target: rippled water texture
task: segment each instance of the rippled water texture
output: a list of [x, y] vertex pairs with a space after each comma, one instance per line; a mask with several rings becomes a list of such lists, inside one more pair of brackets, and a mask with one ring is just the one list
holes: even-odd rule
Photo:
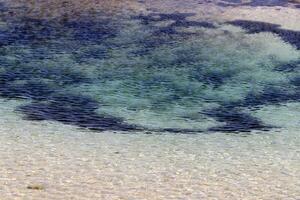
[[[11, 7], [2, 2], [0, 6], [1, 17], [0, 32], [0, 98], [11, 99], [23, 99], [23, 104], [17, 108], [16, 112], [22, 113], [26, 120], [43, 120], [56, 121], [97, 131], [110, 130], [130, 131], [135, 130], [179, 132], [249, 132], [255, 130], [266, 131], [283, 127], [277, 120], [270, 120], [273, 116], [289, 111], [288, 106], [282, 108], [286, 103], [299, 103], [300, 95], [300, 32], [281, 28], [280, 25], [253, 21], [239, 20], [222, 23], [210, 20], [193, 20], [195, 13], [177, 12], [162, 13], [153, 11], [142, 14], [130, 13], [114, 15], [101, 10], [81, 14], [75, 18], [64, 16], [49, 18], [26, 16], [20, 16], [14, 13], [27, 12], [25, 7]], [[246, 4], [241, 1], [225, 1], [222, 5], [233, 4]], [[251, 6], [260, 5], [259, 1], [251, 1]], [[270, 5], [276, 1], [268, 1]], [[284, 111], [276, 109], [280, 106]]]

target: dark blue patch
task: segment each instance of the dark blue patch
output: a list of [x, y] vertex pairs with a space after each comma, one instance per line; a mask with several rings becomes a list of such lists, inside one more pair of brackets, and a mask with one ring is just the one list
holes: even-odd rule
[[[138, 56], [145, 55], [154, 48], [158, 47], [165, 44], [172, 44], [172, 41], [174, 41], [174, 36], [180, 36], [182, 37], [194, 34], [192, 33], [177, 32], [176, 28], [180, 27], [187, 28], [192, 27], [215, 28], [213, 24], [209, 22], [197, 21], [190, 21], [185, 18], [196, 15], [192, 13], [172, 13], [168, 14], [160, 13], [153, 13], [148, 15], [140, 15], [132, 17], [132, 19], [136, 19], [141, 21], [141, 24], [145, 25], [152, 30], [152, 35], [144, 39], [138, 43], [141, 48], [137, 51], [133, 52], [133, 54]], [[166, 26], [160, 27], [162, 26], [156, 26], [155, 23], [169, 20], [175, 21], [170, 24]]]
[[[299, 76], [297, 77], [296, 77], [291, 80], [291, 84], [293, 84], [295, 86], [299, 87], [300, 90], [300, 76]], [[300, 97], [299, 95], [299, 99], [300, 101]]]
[[284, 41], [289, 43], [293, 45], [299, 50], [300, 50], [300, 31], [294, 31], [282, 29], [277, 29], [277, 30], [273, 32], [277, 34], [284, 40]]
[[215, 27], [212, 23], [208, 22], [198, 21], [200, 22], [196, 21], [187, 21], [181, 20], [183, 21], [177, 21], [172, 24], [172, 26], [179, 27], [183, 27], [187, 28], [192, 27], [198, 27], [211, 28], [215, 28]]
[[36, 44], [43, 44], [48, 42], [52, 40], [62, 39], [66, 41], [73, 40], [77, 41], [84, 42], [102, 43], [105, 39], [116, 36], [119, 27], [114, 24], [112, 19], [106, 19], [98, 18], [95, 20], [88, 18], [89, 19], [82, 18], [76, 21], [66, 20], [67, 21], [56, 19], [52, 20], [40, 19], [36, 19], [25, 17], [20, 19], [16, 18], [7, 19], [8, 28], [4, 30], [0, 30], [0, 46], [3, 46], [13, 44], [29, 45]]
[[219, 6], [224, 7], [228, 7], [235, 6], [235, 4], [226, 3], [222, 2], [217, 2], [219, 3], [215, 3]]
[[106, 116], [97, 114], [95, 110], [98, 109], [98, 103], [90, 98], [84, 96], [60, 95], [56, 94], [55, 96], [49, 98], [47, 102], [33, 103], [23, 106], [19, 107], [18, 110], [25, 114], [25, 119], [38, 121], [47, 120], [51, 120], [61, 122], [67, 124], [75, 125], [80, 127], [98, 131], [112, 130], [123, 131], [130, 131], [139, 129], [135, 126], [123, 123], [121, 119], [115, 118], [110, 116]]
[[269, 32], [273, 32], [277, 30], [280, 26], [276, 24], [274, 24], [263, 22], [254, 21], [242, 20], [234, 20], [236, 21], [227, 22], [230, 24], [235, 26], [239, 26], [243, 28], [244, 29], [246, 29], [248, 33], [252, 33]]
[[80, 53], [76, 50], [84, 44], [100, 44], [105, 45], [105, 40], [112, 37], [115, 37], [121, 25], [122, 24], [114, 25], [111, 19], [104, 19], [100, 18], [95, 20], [87, 19], [83, 18], [76, 21], [66, 20], [68, 21], [56, 20], [44, 20], [28, 18], [21, 19], [18, 19], [8, 22], [8, 28], [4, 30], [0, 30], [0, 45], [2, 46], [14, 44], [15, 45], [21, 44], [22, 45], [30, 45], [33, 49], [32, 54], [23, 55], [23, 62], [29, 62], [33, 59], [44, 59], [51, 58], [52, 54], [69, 53], [73, 53], [75, 61], [82, 62], [89, 58], [103, 58], [106, 52], [102, 49], [95, 49]]
[[204, 83], [208, 85], [211, 85], [215, 87], [218, 87], [225, 83], [226, 80], [228, 80], [234, 76], [235, 72], [227, 71], [228, 72], [221, 71], [223, 72], [215, 71], [204, 71], [200, 69], [201, 70], [197, 70], [194, 74], [193, 72], [192, 78], [195, 79], [200, 82]]
[[239, 26], [248, 31], [248, 33], [252, 33], [269, 32], [276, 34], [281, 37], [284, 41], [289, 43], [293, 45], [298, 49], [300, 49], [300, 31], [295, 31], [291, 30], [281, 29], [279, 25], [275, 24], [268, 23], [262, 22], [253, 21], [243, 20], [235, 20], [227, 23], [237, 26]]
[[[212, 23], [200, 21], [201, 22], [195, 21], [190, 21], [185, 18], [196, 15], [193, 13], [172, 13], [168, 14], [160, 13], [158, 14], [154, 13], [146, 16], [145, 15], [141, 15], [133, 17], [133, 19], [137, 19], [141, 21], [142, 24], [147, 25], [152, 25], [154, 30], [154, 35], [158, 35], [162, 34], [167, 35], [185, 35], [185, 33], [180, 33], [175, 29], [178, 27], [182, 27], [186, 28], [193, 27], [216, 28], [215, 27]], [[154, 25], [153, 24], [157, 22], [168, 21], [170, 20], [174, 21], [174, 22], [167, 26], [163, 27], [158, 27]]]
[[185, 129], [169, 128], [164, 128], [166, 129], [150, 130], [150, 131], [154, 132], [158, 131], [159, 132], [169, 132], [174, 133], [187, 134], [202, 133], [203, 133], [203, 130], [191, 129]]
[[275, 6], [287, 6], [288, 2], [289, 4], [288, 0], [251, 0], [250, 2], [244, 3], [240, 0], [224, 0], [222, 1], [217, 3], [217, 5], [225, 7], [232, 6], [250, 6], [254, 7], [261, 6], [266, 6], [270, 7]]
[[[291, 102], [298, 102], [300, 99], [300, 90], [292, 91], [287, 91], [282, 88], [278, 88], [269, 86], [264, 88], [264, 90], [260, 93], [249, 93], [242, 101], [224, 103], [220, 102], [221, 107], [214, 109], [208, 110], [202, 113], [213, 118], [218, 121], [226, 124], [224, 126], [216, 127], [209, 129], [210, 131], [231, 132], [248, 132], [252, 130], [261, 130], [266, 131], [273, 127], [266, 125], [258, 119], [252, 116], [241, 111], [244, 107], [254, 111], [265, 105], [274, 105], [282, 103]], [[291, 80], [291, 84], [297, 87], [300, 87], [300, 78], [295, 78]]]
[[244, 3], [243, 5], [256, 6], [270, 6], [268, 7], [275, 6], [283, 6], [287, 5], [288, 1], [289, 0], [252, 0], [252, 1], [248, 3]]
[[143, 23], [141, 24], [147, 25], [153, 22], [158, 22], [171, 20], [176, 21], [186, 21], [186, 18], [195, 15], [194, 13], [172, 13], [168, 14], [162, 13], [151, 13], [153, 14], [145, 15], [140, 15], [132, 17], [133, 19], [137, 19], [141, 21]]
[[158, 14], [160, 18], [161, 21], [171, 20], [178, 21], [182, 21], [186, 20], [187, 17], [195, 16], [195, 14], [193, 13], [171, 13], [169, 14], [162, 13]]
[[9, 11], [9, 9], [2, 1], [0, 4], [0, 13], [1, 13]]
[[251, 108], [253, 109], [258, 108], [263, 105], [272, 105], [281, 103], [285, 103], [291, 101], [299, 101], [300, 97], [297, 91], [287, 91], [282, 88], [278, 88], [269, 86], [270, 87], [265, 87], [261, 93], [251, 93], [251, 92], [247, 95], [243, 101], [230, 103], [234, 107], [244, 107]]
[[111, 24], [111, 20], [103, 19], [98, 21], [94, 21], [90, 19], [80, 19], [82, 20], [72, 21], [68, 21], [63, 24], [64, 29], [65, 28], [72, 33], [74, 39], [77, 40], [84, 42], [90, 42], [99, 43], [99, 44], [103, 42], [103, 40], [113, 37], [115, 37], [118, 32], [117, 30], [118, 28], [112, 22]]
[[158, 38], [157, 39], [150, 37], [146, 38], [144, 38], [144, 40], [139, 42], [139, 49], [132, 52], [134, 56], [141, 56], [146, 55], [152, 50], [164, 44], [166, 44], [166, 41], [162, 39]]
[[253, 130], [267, 130], [271, 127], [265, 125], [258, 119], [248, 114], [244, 113], [242, 113], [239, 109], [235, 108], [231, 108], [221, 107], [220, 108], [208, 110], [202, 113], [213, 118], [220, 122], [225, 123], [225, 125], [211, 128], [210, 127], [209, 131], [232, 132], [249, 132]]
[[0, 72], [0, 83], [3, 88], [4, 83], [5, 84], [7, 84], [16, 80], [27, 80], [29, 75], [29, 73], [28, 75], [26, 71], [26, 73], [22, 73], [22, 70], [14, 70], [14, 68], [10, 68], [12, 69], [4, 69], [4, 71], [2, 72]]
[[165, 35], [169, 35], [167, 36], [178, 34], [177, 29], [176, 31], [175, 27], [171, 26], [168, 26], [164, 27], [158, 28], [158, 30], [153, 33], [154, 35], [159, 36], [162, 34]]
[[278, 91], [282, 94], [278, 94], [274, 91], [272, 93], [272, 90], [267, 90], [263, 89], [266, 90], [260, 94], [249, 93], [246, 97], [244, 101], [242, 102], [242, 106], [249, 107], [254, 107], [263, 105], [268, 103], [270, 104], [274, 103], [278, 103], [281, 102], [282, 98], [282, 95], [283, 95], [281, 91]]
[[19, 44], [23, 45], [36, 44], [40, 44], [48, 40], [57, 38], [62, 36], [64, 32], [63, 31], [62, 29], [57, 27], [55, 23], [53, 21], [37, 19], [27, 18], [22, 18], [24, 19], [8, 22], [8, 28], [5, 30], [1, 30], [0, 33], [0, 41], [1, 45]]
[[44, 100], [48, 98], [48, 96], [54, 92], [53, 88], [52, 88], [48, 85], [47, 84], [40, 81], [29, 81], [23, 84], [19, 83], [11, 83], [4, 85], [0, 88], [0, 96], [7, 98], [21, 98], [39, 100]]
[[83, 73], [77, 72], [73, 70], [67, 68], [61, 67], [50, 67], [36, 66], [33, 64], [29, 66], [29, 65], [24, 66], [24, 65], [19, 64], [15, 66], [13, 66], [5, 67], [4, 72], [0, 72], [0, 84], [5, 84], [13, 81], [20, 80], [43, 79], [48, 79], [55, 82], [55, 84], [60, 85], [64, 85], [84, 83], [89, 83], [90, 79], [86, 77]]
[[87, 50], [83, 50], [77, 51], [72, 53], [73, 56], [71, 57], [78, 63], [82, 63], [86, 61], [88, 59], [103, 59], [108, 58], [107, 48], [96, 48], [92, 49], [92, 48]]
[[223, 0], [224, 2], [233, 3], [242, 3], [242, 1], [240, 0]]
[[284, 72], [293, 72], [297, 69], [300, 68], [300, 61], [293, 61], [295, 62], [291, 62], [284, 64], [280, 65], [274, 68], [276, 69], [273, 70], [277, 71]]

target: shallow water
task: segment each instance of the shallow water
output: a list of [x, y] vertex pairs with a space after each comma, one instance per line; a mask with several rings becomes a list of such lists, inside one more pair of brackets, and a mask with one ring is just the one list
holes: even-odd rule
[[[5, 198], [10, 198], [9, 192], [17, 198], [27, 197], [28, 191], [19, 188], [31, 181], [42, 182], [48, 187], [45, 193], [34, 194], [38, 198], [58, 198], [65, 188], [69, 190], [61, 197], [73, 198], [142, 199], [163, 199], [169, 197], [176, 199], [197, 199], [201, 198], [220, 199], [297, 199], [299, 195], [299, 169], [300, 87], [300, 30], [286, 29], [284, 25], [266, 21], [251, 21], [243, 18], [231, 20], [219, 19], [219, 12], [226, 13], [226, 9], [241, 8], [258, 13], [261, 5], [270, 10], [278, 6], [272, 13], [297, 12], [296, 4], [286, 1], [195, 1], [180, 3], [169, 0], [164, 2], [156, 1], [133, 1], [126, 6], [115, 3], [113, 12], [102, 5], [97, 7], [74, 2], [72, 9], [66, 0], [62, 11], [56, 1], [51, 16], [42, 11], [48, 3], [40, 2], [33, 6], [31, 2], [0, 3], [0, 75], [1, 151], [9, 154], [0, 154]], [[81, 183], [87, 189], [78, 192]], [[50, 174], [50, 178], [42, 178], [45, 172]], [[16, 176], [20, 180], [13, 184]], [[169, 9], [172, 4], [177, 10]], [[149, 186], [152, 179], [156, 182]], [[58, 183], [55, 177], [61, 177]], [[172, 186], [172, 180], [178, 182]], [[17, 175], [11, 176], [15, 170]]]
[[[114, 15], [101, 11], [76, 18], [39, 19], [31, 17], [9, 17], [4, 14], [1, 33], [1, 98], [13, 99], [18, 98], [31, 101], [17, 108], [17, 112], [23, 113], [25, 118], [31, 120], [52, 120], [98, 131], [107, 130], [136, 130], [182, 132], [208, 132], [215, 131], [242, 132], [256, 130], [268, 130], [277, 127], [276, 123], [265, 123], [265, 118], [253, 117], [262, 107], [299, 101], [299, 55], [298, 47], [300, 32], [280, 29], [278, 25], [246, 21], [236, 21], [228, 23], [219, 23], [212, 21], [195, 21], [189, 18], [194, 16], [194, 13], [160, 13], [120, 15]], [[233, 25], [240, 26], [249, 30], [244, 30]]]

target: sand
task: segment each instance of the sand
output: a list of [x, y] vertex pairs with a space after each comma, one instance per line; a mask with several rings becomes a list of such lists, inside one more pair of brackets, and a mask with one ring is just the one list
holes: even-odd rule
[[[80, 200], [89, 199], [105, 199], [109, 200], [120, 199], [132, 200], [179, 199], [231, 199], [263, 199], [267, 200], [284, 199], [300, 199], [300, 136], [297, 126], [286, 129], [275, 129], [270, 132], [246, 134], [215, 133], [211, 134], [159, 134], [104, 132], [93, 132], [55, 122], [33, 122], [23, 120], [21, 114], [15, 113], [14, 108], [21, 103], [13, 100], [7, 101], [0, 100], [0, 107], [0, 199], [6, 200], [49, 199], [61, 200], [76, 199]], [[204, 7], [200, 4], [182, 4], [180, 10], [188, 12], [192, 10], [199, 14], [194, 18], [224, 21], [238, 19], [256, 20], [280, 24], [286, 29], [300, 30], [299, 23], [299, 9], [288, 7], [262, 7], [222, 8], [211, 5]], [[148, 1], [148, 10], [145, 6], [135, 5], [142, 11], [156, 10], [164, 11], [169, 10], [176, 11], [174, 2], [165, 0], [163, 8], [159, 3]], [[298, 124], [297, 118], [293, 123]]]
[[79, 130], [74, 127], [52, 122], [45, 122], [39, 123], [22, 120], [20, 115], [16, 115], [12, 108], [20, 103], [14, 101], [0, 101], [2, 119], [0, 123], [0, 183], [2, 187], [0, 189], [1, 199], [57, 199], [109, 199], [138, 199], [232, 199], [300, 199], [300, 156], [299, 151], [300, 137], [297, 130], [279, 130], [275, 132], [246, 134], [227, 134], [223, 133], [186, 135], [182, 134], [157, 134], [149, 135], [142, 133], [121, 133], [105, 132], [101, 133]]

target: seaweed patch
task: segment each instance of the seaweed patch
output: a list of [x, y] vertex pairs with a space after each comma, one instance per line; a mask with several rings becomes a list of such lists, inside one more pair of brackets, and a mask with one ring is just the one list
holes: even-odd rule
[[[157, 35], [160, 34], [166, 34], [170, 35], [175, 34], [179, 34], [177, 35], [184, 34], [177, 31], [176, 28], [181, 27], [187, 28], [192, 27], [214, 28], [216, 28], [214, 24], [210, 22], [202, 21], [191, 21], [186, 18], [196, 15], [193, 13], [174, 13], [166, 14], [162, 13], [156, 14], [158, 13], [152, 13], [154, 14], [145, 15], [141, 15], [133, 17], [133, 19], [137, 19], [140, 20], [143, 25], [152, 25], [154, 29], [158, 29], [153, 33]], [[159, 22], [163, 22], [165, 21], [171, 21], [171, 23], [170, 24], [166, 26], [160, 27], [155, 26], [155, 23]]]
[[217, 5], [225, 7], [232, 6], [253, 6], [251, 7], [265, 6], [269, 7], [276, 6], [287, 6], [289, 2], [288, 0], [252, 0], [245, 2], [241, 0], [223, 0], [219, 2], [218, 1]]
[[300, 31], [295, 31], [291, 30], [281, 29], [279, 25], [275, 24], [268, 23], [264, 22], [253, 21], [243, 20], [237, 20], [229, 22], [228, 23], [233, 25], [242, 27], [242, 28], [247, 30], [248, 33], [252, 33], [269, 32], [276, 34], [282, 38], [285, 41], [293, 45], [298, 49], [300, 49]]
[[220, 122], [224, 123], [225, 124], [221, 126], [217, 126], [209, 129], [209, 131], [233, 132], [249, 132], [253, 130], [269, 130], [271, 127], [267, 125], [266, 126], [263, 122], [256, 118], [246, 113], [241, 112], [238, 108], [233, 108], [220, 107], [222, 108], [208, 110], [204, 112], [207, 116], [210, 116], [216, 119]]
[[136, 126], [124, 124], [121, 119], [116, 118], [109, 116], [102, 116], [96, 113], [95, 110], [98, 109], [98, 102], [94, 101], [88, 97], [76, 95], [76, 96], [69, 94], [56, 94], [56, 95], [49, 97], [46, 102], [33, 103], [19, 107], [18, 110], [25, 114], [25, 118], [31, 120], [37, 121], [46, 120], [51, 120], [78, 126], [83, 128], [87, 128], [91, 130], [100, 131], [111, 130], [126, 131], [135, 130], [138, 128]]

